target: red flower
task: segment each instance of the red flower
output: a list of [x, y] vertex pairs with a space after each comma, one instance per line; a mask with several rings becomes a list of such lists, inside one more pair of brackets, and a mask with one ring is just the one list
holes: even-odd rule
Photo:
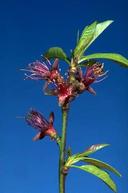
[[50, 71], [46, 64], [43, 62], [43, 63], [39, 61], [38, 61], [31, 63], [28, 65], [28, 69], [26, 70], [24, 70], [30, 72], [30, 76], [29, 74], [25, 74], [27, 78], [33, 79], [36, 80], [43, 79], [47, 79], [49, 77], [50, 73]]
[[48, 121], [44, 118], [42, 114], [34, 110], [32, 110], [27, 114], [26, 119], [27, 123], [31, 126], [38, 130], [39, 132], [33, 139], [34, 141], [40, 139], [44, 138], [45, 136], [49, 136], [54, 139], [55, 139], [57, 134], [56, 131], [53, 126], [54, 117], [54, 113], [52, 112], [51, 114], [50, 112], [49, 121]]
[[[80, 83], [84, 85], [85, 86], [81, 88], [83, 89], [79, 91], [83, 92], [84, 90], [88, 90], [90, 93], [95, 94], [96, 94], [96, 93], [92, 87], [90, 87], [91, 84], [97, 82], [99, 82], [105, 79], [103, 78], [107, 78], [104, 76], [107, 74], [107, 70], [105, 73], [103, 70], [104, 65], [100, 63], [96, 62], [98, 63], [93, 64], [93, 65], [89, 67], [88, 66], [85, 74], [84, 76], [81, 70], [79, 70], [78, 74], [79, 74], [77, 79], [78, 79]], [[102, 79], [98, 79], [102, 77], [103, 77]]]
[[[50, 62], [48, 59], [46, 59], [48, 63], [48, 65], [46, 65], [46, 63], [38, 61], [32, 63], [28, 65], [28, 69], [24, 71], [27, 71], [31, 74], [29, 75], [30, 74], [25, 74], [27, 78], [33, 79], [36, 80], [48, 80], [50, 82], [57, 82], [61, 80], [62, 79], [63, 79], [61, 75], [60, 74], [59, 70], [58, 65], [59, 60], [57, 59], [56, 58], [54, 62], [52, 66]], [[49, 68], [48, 66], [49, 64]]]
[[64, 82], [56, 84], [54, 89], [50, 89], [48, 88], [49, 84], [47, 82], [45, 85], [44, 90], [45, 94], [50, 95], [56, 96], [58, 97], [59, 105], [62, 106], [67, 104], [72, 100], [73, 100], [76, 95], [75, 95], [76, 93], [74, 91], [73, 85], [69, 83]]
[[104, 67], [103, 64], [96, 62], [98, 63], [96, 63], [89, 67], [87, 67], [86, 74], [84, 76], [84, 82], [86, 86], [87, 84], [87, 86], [91, 84], [97, 80], [97, 78], [104, 76], [103, 67]]
[[61, 107], [62, 106], [70, 102], [74, 97], [73, 89], [72, 85], [64, 83], [60, 83], [62, 84], [59, 84], [56, 91], [56, 95], [58, 96], [58, 100]]
[[[38, 61], [33, 63], [29, 65], [28, 70], [29, 73], [30, 71], [30, 75], [26, 75], [28, 78], [33, 79], [39, 79], [46, 80], [45, 84], [44, 89], [45, 94], [57, 96], [58, 97], [59, 105], [62, 106], [66, 105], [67, 104], [71, 101], [78, 95], [85, 91], [86, 90], [93, 94], [97, 94], [96, 93], [92, 87], [90, 85], [95, 82], [99, 82], [103, 80], [105, 77], [102, 76], [105, 76], [107, 72], [104, 72], [103, 69], [103, 64], [96, 62], [91, 66], [87, 67], [85, 75], [79, 67], [77, 70], [76, 74], [73, 75], [75, 76], [72, 82], [70, 79], [70, 70], [69, 70], [67, 79], [66, 80], [61, 76], [58, 65], [59, 64], [59, 60], [57, 59], [56, 58], [52, 66], [51, 65], [50, 61], [47, 59], [45, 60], [49, 63], [49, 68], [44, 62], [42, 63]], [[50, 86], [52, 83], [53, 87], [49, 88], [49, 84]], [[98, 79], [102, 77], [103, 77], [102, 79], [98, 80]]]

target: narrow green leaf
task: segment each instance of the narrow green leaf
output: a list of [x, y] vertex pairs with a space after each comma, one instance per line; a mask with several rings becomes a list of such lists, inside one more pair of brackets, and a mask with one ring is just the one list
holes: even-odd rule
[[69, 157], [68, 158], [65, 164], [65, 168], [66, 166], [67, 168], [71, 166], [71, 165], [80, 161], [84, 160], [85, 157], [80, 157], [76, 156], [79, 154], [75, 154]]
[[94, 153], [99, 150], [107, 146], [109, 146], [109, 144], [97, 144], [93, 145], [83, 152], [76, 155], [80, 156], [84, 157], [82, 156], [87, 156], [93, 153]]
[[97, 53], [89, 55], [88, 55], [81, 58], [82, 59], [78, 61], [79, 65], [79, 66], [84, 65], [79, 63], [92, 59], [106, 59], [114, 61], [120, 63], [122, 66], [127, 67], [128, 67], [128, 59], [127, 59], [121, 55], [120, 54], [112, 53]]
[[92, 164], [100, 168], [106, 169], [114, 173], [120, 177], [121, 177], [121, 174], [113, 167], [106, 163], [96, 159], [85, 157], [83, 157], [85, 158], [81, 160], [84, 161], [84, 162]]
[[90, 42], [86, 48], [87, 49], [95, 40], [109, 25], [113, 22], [112, 20], [108, 20], [97, 24], [96, 27], [95, 33], [92, 40]]
[[75, 49], [74, 50], [73, 55], [74, 53], [74, 57], [78, 58], [82, 57], [81, 56], [84, 52], [86, 48], [89, 44], [91, 40], [92, 40], [94, 36], [95, 30], [97, 23], [98, 22], [94, 22], [90, 25], [85, 27], [79, 40], [77, 44]]
[[84, 160], [85, 156], [87, 156], [105, 147], [109, 145], [110, 144], [95, 144], [97, 145], [93, 145], [90, 147], [85, 151], [81, 153], [78, 153], [68, 157], [68, 158], [65, 164], [66, 167], [70, 167], [70, 165], [71, 165], [79, 161], [80, 161]]
[[65, 164], [66, 167], [71, 167], [71, 165], [76, 163], [80, 161], [83, 161], [87, 163], [91, 163], [91, 164], [103, 169], [106, 169], [114, 173], [120, 177], [121, 177], [121, 174], [113, 167], [106, 163], [99, 160], [87, 157], [78, 157], [77, 154], [76, 155], [70, 156], [66, 163]]
[[107, 172], [104, 171], [93, 165], [84, 165], [80, 166], [72, 165], [71, 167], [77, 168], [90, 173], [96, 176], [102, 180], [103, 182], [107, 184], [109, 188], [110, 188], [115, 192], [117, 192], [116, 186], [114, 182], [110, 177]]
[[52, 47], [47, 50], [49, 51], [47, 51], [42, 55], [49, 59], [55, 58], [53, 59], [58, 58], [65, 61], [69, 64], [70, 64], [70, 62], [66, 54], [63, 50], [62, 48], [58, 47]]

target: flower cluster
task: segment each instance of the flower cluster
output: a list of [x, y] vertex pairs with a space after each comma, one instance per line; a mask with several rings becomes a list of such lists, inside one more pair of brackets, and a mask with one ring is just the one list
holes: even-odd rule
[[[45, 84], [44, 89], [45, 94], [56, 96], [58, 97], [59, 105], [62, 106], [67, 104], [71, 101], [78, 95], [84, 92], [84, 91], [88, 91], [93, 94], [97, 94], [91, 86], [92, 83], [97, 82], [103, 80], [107, 72], [104, 72], [103, 69], [104, 65], [98, 62], [94, 62], [91, 66], [87, 66], [84, 74], [82, 70], [79, 66], [74, 74], [74, 79], [72, 82], [70, 79], [70, 69], [66, 80], [64, 78], [60, 73], [59, 66], [59, 60], [56, 58], [53, 64], [53, 66], [47, 58], [46, 60], [48, 64], [48, 65], [44, 62], [37, 61], [30, 64], [29, 65], [27, 71], [31, 74], [26, 74], [26, 78], [28, 78], [36, 80], [46, 80]], [[53, 87], [53, 88], [48, 87], [51, 83]], [[102, 78], [99, 80], [97, 79]]]
[[35, 141], [39, 139], [41, 139], [45, 137], [45, 136], [49, 136], [53, 139], [56, 139], [57, 135], [56, 131], [53, 126], [54, 119], [54, 115], [53, 111], [51, 114], [50, 112], [49, 120], [47, 121], [42, 114], [34, 110], [31, 110], [26, 116], [26, 120], [28, 124], [29, 125], [33, 127], [39, 131], [35, 137], [32, 139]]

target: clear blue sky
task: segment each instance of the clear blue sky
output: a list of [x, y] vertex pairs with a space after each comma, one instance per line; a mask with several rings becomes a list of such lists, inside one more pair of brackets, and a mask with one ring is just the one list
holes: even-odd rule
[[[24, 116], [31, 106], [42, 112], [47, 118], [50, 111], [55, 111], [55, 126], [60, 134], [61, 128], [61, 113], [58, 107], [56, 98], [47, 97], [42, 94], [42, 82], [24, 81], [24, 73], [18, 70], [26, 67], [28, 63], [40, 58], [40, 55], [48, 48], [54, 46], [62, 46], [68, 54], [75, 44], [77, 28], [81, 29], [95, 20], [102, 21], [112, 19], [115, 21], [96, 41], [89, 49], [87, 53], [102, 52], [116, 52], [128, 57], [128, 14], [127, 9], [128, 5], [126, 0], [110, 0], [106, 1], [100, 0], [95, 1], [86, 0], [40, 1], [42, 0], [30, 1], [24, 0], [20, 1], [16, 0], [8, 1], [0, 1], [0, 53], [1, 75], [1, 92], [0, 99], [1, 103], [0, 130], [0, 193], [58, 193], [57, 177], [58, 151], [56, 144], [47, 138], [41, 141], [35, 142], [31, 140], [35, 133], [34, 129], [30, 127], [21, 119], [16, 119], [16, 116]], [[70, 144], [74, 153], [82, 151], [92, 144], [103, 143], [110, 143], [111, 145], [93, 156], [109, 163], [118, 169], [124, 177], [120, 179], [112, 174], [112, 176], [117, 184], [119, 193], [127, 193], [128, 165], [128, 156], [127, 152], [128, 142], [128, 106], [127, 102], [128, 94], [128, 70], [110, 61], [105, 61], [105, 67], [109, 72], [109, 77], [103, 82], [93, 85], [97, 92], [97, 97], [87, 93], [80, 96], [77, 100], [72, 103], [69, 118], [70, 122], [68, 126], [68, 144]], [[107, 193], [111, 192], [106, 185], [92, 175], [72, 168], [67, 179], [66, 189], [68, 193]]]

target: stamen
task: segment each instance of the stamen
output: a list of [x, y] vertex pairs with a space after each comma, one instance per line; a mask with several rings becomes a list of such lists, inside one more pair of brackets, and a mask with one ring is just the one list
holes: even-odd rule
[[31, 76], [33, 75], [29, 75], [25, 73], [25, 77], [26, 76], [24, 80], [31, 78], [29, 79], [35, 79]]
[[42, 56], [48, 63], [50, 66], [52, 65], [49, 59], [44, 56]]
[[94, 83], [98, 83], [101, 82], [107, 78], [109, 76], [106, 76], [102, 78], [102, 79], [94, 81]]
[[26, 71], [30, 72], [29, 68], [28, 70], [26, 69], [19, 69], [22, 71]]
[[97, 77], [101, 77], [104, 76], [108, 74], [109, 70], [107, 70], [107, 71]]

